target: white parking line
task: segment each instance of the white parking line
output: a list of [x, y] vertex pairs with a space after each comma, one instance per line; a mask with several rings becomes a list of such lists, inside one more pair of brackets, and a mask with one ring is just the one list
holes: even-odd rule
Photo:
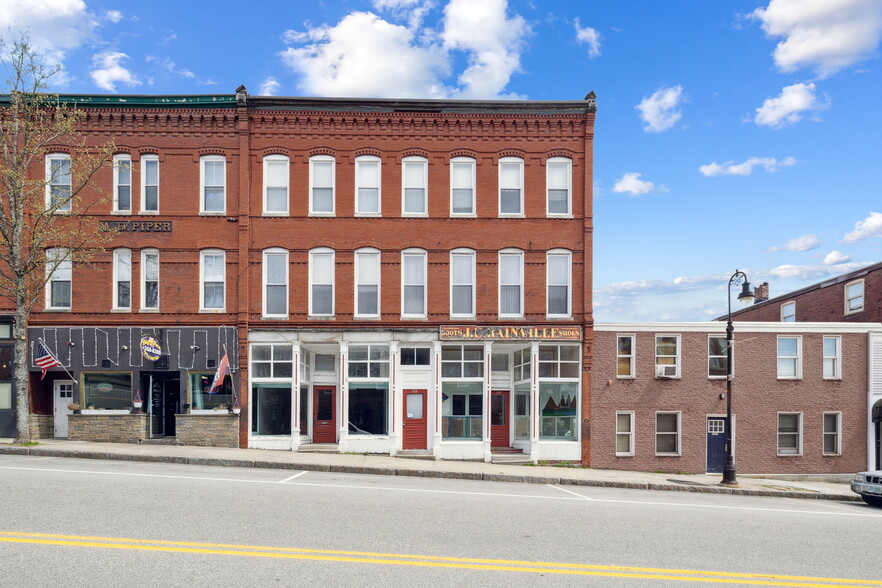
[[283, 484], [300, 477], [307, 473], [307, 471], [303, 471], [288, 477], [278, 482], [279, 483]]
[[576, 496], [585, 500], [589, 500], [590, 501], [595, 499], [585, 496], [567, 489], [551, 484], [547, 484], [548, 487], [556, 489]]

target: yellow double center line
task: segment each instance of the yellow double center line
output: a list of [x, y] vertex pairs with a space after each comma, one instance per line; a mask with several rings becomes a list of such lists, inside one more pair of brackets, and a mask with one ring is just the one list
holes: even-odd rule
[[325, 561], [462, 569], [648, 579], [765, 586], [790, 586], [808, 588], [882, 588], [882, 581], [765, 574], [730, 573], [726, 572], [548, 562], [448, 557], [438, 556], [294, 548], [214, 543], [202, 543], [110, 537], [10, 532], [0, 530], [0, 542], [12, 543], [167, 552]]

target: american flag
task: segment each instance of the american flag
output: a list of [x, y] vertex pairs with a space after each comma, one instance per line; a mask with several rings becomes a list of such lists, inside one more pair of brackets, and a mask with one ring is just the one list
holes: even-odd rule
[[209, 394], [213, 394], [223, 385], [225, 377], [231, 373], [227, 354], [225, 353], [219, 364], [215, 375], [208, 392]]
[[42, 342], [38, 342], [37, 345], [34, 360], [34, 364], [42, 369], [41, 380], [43, 379], [48, 369], [57, 366], [61, 366], [61, 364], [48, 350]]

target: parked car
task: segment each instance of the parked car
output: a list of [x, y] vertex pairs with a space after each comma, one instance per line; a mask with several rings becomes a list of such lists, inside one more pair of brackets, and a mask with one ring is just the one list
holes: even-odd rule
[[852, 491], [860, 495], [865, 503], [875, 506], [882, 506], [882, 470], [867, 471], [856, 474], [851, 483], [851, 487]]

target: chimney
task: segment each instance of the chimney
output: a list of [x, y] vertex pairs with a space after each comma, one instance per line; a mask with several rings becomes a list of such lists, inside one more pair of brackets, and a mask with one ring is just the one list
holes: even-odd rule
[[759, 303], [765, 301], [769, 299], [769, 286], [768, 282], [763, 282], [762, 284], [754, 288], [754, 304]]

